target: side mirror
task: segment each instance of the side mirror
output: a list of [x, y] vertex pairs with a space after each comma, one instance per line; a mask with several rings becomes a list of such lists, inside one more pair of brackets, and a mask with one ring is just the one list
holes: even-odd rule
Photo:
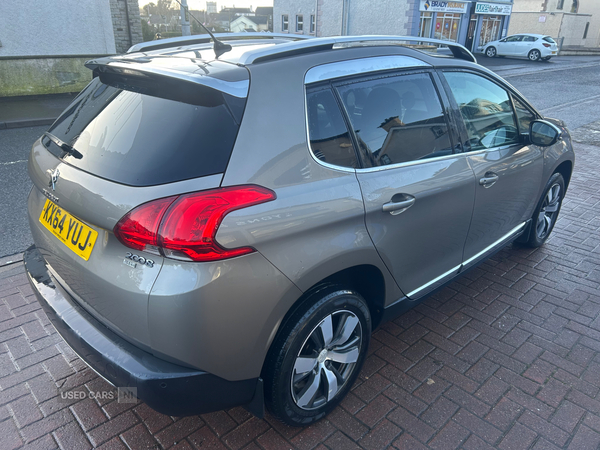
[[562, 133], [560, 129], [554, 125], [544, 120], [535, 120], [530, 123], [530, 140], [532, 144], [544, 147], [550, 146], [557, 142], [560, 137], [561, 137]]

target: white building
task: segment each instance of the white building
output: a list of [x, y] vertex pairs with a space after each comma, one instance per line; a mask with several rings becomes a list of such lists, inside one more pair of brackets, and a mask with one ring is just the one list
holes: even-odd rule
[[547, 34], [562, 42], [562, 49], [577, 48], [600, 48], [600, 0], [547, 0], [543, 2], [539, 0], [514, 0], [513, 18], [509, 30], [511, 34], [527, 32], [532, 33]]
[[382, 35], [402, 35], [428, 37], [458, 42], [475, 51], [480, 50], [486, 42], [506, 36], [512, 10], [512, 0], [495, 0], [483, 2], [474, 0], [454, 1], [419, 0], [382, 0], [375, 2], [364, 0], [274, 0], [273, 27], [275, 32], [321, 36], [377, 34]]

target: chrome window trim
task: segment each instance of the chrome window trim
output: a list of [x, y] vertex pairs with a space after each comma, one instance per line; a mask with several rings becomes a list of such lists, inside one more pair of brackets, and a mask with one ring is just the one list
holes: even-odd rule
[[360, 74], [388, 70], [416, 67], [432, 67], [431, 65], [411, 56], [393, 55], [388, 56], [379, 56], [362, 58], [323, 64], [313, 67], [306, 72], [304, 82], [308, 84]]
[[408, 293], [406, 297], [410, 297], [427, 288], [433, 284], [452, 274], [454, 272], [458, 272], [463, 264], [459, 264], [459, 265], [453, 268], [425, 284], [418, 288]]
[[443, 160], [460, 157], [466, 155], [463, 153], [452, 153], [454, 154], [437, 157], [435, 157], [419, 160], [409, 161], [405, 162], [387, 165], [367, 168], [360, 168], [356, 169], [356, 173], [365, 173], [396, 169], [404, 167], [422, 164], [430, 162], [442, 161]]
[[525, 226], [527, 222], [523, 222], [511, 230], [506, 234], [499, 239], [482, 250], [475, 255], [470, 258], [462, 263], [463, 267], [473, 262], [483, 255], [491, 250], [495, 247], [499, 245], [510, 237], [515, 234], [519, 231]]

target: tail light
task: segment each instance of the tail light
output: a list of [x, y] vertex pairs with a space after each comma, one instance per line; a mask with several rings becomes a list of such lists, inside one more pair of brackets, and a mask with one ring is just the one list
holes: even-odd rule
[[550, 48], [551, 46], [551, 44], [545, 43], [543, 43], [543, 46], [547, 48]]
[[233, 249], [225, 249], [218, 244], [215, 238], [219, 226], [226, 215], [233, 211], [274, 200], [277, 196], [271, 190], [258, 186], [247, 185], [217, 189], [186, 194], [160, 199], [138, 206], [123, 217], [114, 228], [114, 234], [125, 246], [175, 259], [191, 261], [212, 261], [230, 258], [250, 253], [256, 250], [251, 247], [241, 247]]

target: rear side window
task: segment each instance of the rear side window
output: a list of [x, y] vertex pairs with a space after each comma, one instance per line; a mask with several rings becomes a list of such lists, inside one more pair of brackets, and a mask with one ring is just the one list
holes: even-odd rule
[[549, 36], [547, 36], [542, 39], [547, 42], [552, 44], [553, 43], [557, 43]]
[[357, 167], [357, 157], [350, 136], [339, 107], [330, 88], [308, 91], [307, 96], [307, 108], [310, 143], [313, 154], [321, 161], [338, 166], [353, 168]]
[[346, 84], [337, 87], [362, 151], [367, 157], [369, 166], [384, 166], [451, 154], [452, 150], [447, 124], [437, 92], [429, 75], [422, 73], [372, 79]]
[[202, 92], [188, 96], [194, 99], [194, 104], [158, 97], [115, 87], [103, 83], [96, 77], [50, 128], [49, 132], [74, 148], [77, 152], [69, 154], [46, 138], [42, 141], [49, 150], [67, 163], [99, 177], [123, 184], [134, 186], [146, 186], [164, 184], [224, 172], [234, 145], [245, 100], [232, 97], [217, 91], [209, 93], [210, 99], [203, 107]]
[[475, 151], [490, 148], [518, 143], [519, 135], [508, 92], [499, 86], [484, 77], [470, 73], [458, 72], [446, 72], [445, 76], [460, 110], [466, 126], [471, 151]]

